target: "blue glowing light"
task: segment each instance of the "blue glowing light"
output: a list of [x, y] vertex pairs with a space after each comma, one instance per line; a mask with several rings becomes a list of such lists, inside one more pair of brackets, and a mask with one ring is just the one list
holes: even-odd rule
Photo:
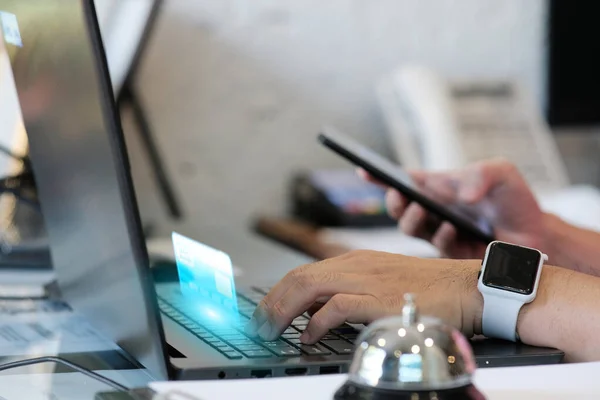
[[225, 253], [174, 232], [172, 237], [180, 283], [180, 289], [186, 300], [193, 304], [193, 309], [197, 311], [197, 318], [208, 324], [239, 324], [239, 318], [232, 264], [229, 256]]

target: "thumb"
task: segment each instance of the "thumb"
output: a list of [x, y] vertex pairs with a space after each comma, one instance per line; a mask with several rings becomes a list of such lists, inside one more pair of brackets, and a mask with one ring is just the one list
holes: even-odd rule
[[478, 181], [473, 183], [467, 183], [460, 186], [459, 193], [459, 200], [464, 203], [471, 204], [476, 203], [482, 200], [485, 196], [487, 192], [487, 186]]
[[511, 173], [515, 167], [507, 161], [499, 159], [500, 160], [490, 160], [476, 163], [466, 168], [461, 172], [460, 185], [458, 196], [461, 201], [468, 204], [476, 203], [482, 200], [492, 192], [497, 187], [505, 183], [509, 178]]

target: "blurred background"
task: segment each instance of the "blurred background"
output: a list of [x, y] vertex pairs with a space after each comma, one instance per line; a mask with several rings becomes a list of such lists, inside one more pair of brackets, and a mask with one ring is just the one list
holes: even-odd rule
[[[421, 0], [332, 0], [325, 2], [313, 0], [167, 0], [160, 9], [133, 83], [145, 110], [167, 176], [184, 216], [174, 219], [166, 209], [130, 110], [123, 108], [123, 119], [132, 162], [134, 178], [143, 219], [152, 225], [157, 236], [166, 235], [174, 229], [199, 239], [217, 225], [249, 230], [260, 216], [288, 216], [293, 208], [292, 182], [299, 172], [351, 167], [347, 162], [317, 145], [315, 137], [322, 124], [333, 125], [384, 155], [402, 163], [400, 146], [394, 137], [402, 129], [390, 122], [389, 104], [384, 104], [381, 86], [394, 86], [389, 77], [409, 64], [431, 68], [443, 80], [487, 80], [515, 84], [532, 103], [524, 120], [540, 118], [553, 125], [531, 128], [548, 132], [547, 137], [557, 143], [558, 155], [543, 162], [563, 164], [570, 184], [598, 185], [600, 138], [595, 127], [600, 107], [591, 115], [564, 117], [567, 106], [583, 109], [600, 97], [590, 75], [577, 82], [573, 78], [583, 74], [592, 48], [593, 21], [585, 21], [597, 6], [569, 6], [567, 1]], [[144, 0], [97, 0], [104, 32], [111, 32], [111, 14], [119, 13], [119, 4]], [[577, 87], [580, 91], [556, 96], [564, 86]], [[511, 99], [514, 108], [522, 111], [523, 101]], [[564, 105], [554, 99], [558, 97], [572, 102]]]
[[159, 17], [136, 83], [154, 130], [167, 170], [186, 213], [185, 221], [176, 222], [166, 215], [133, 130], [135, 126], [123, 115], [142, 214], [151, 217], [162, 234], [176, 228], [193, 235], [214, 223], [246, 228], [257, 213], [282, 214], [287, 211], [287, 191], [291, 175], [299, 170], [349, 166], [346, 162], [318, 145], [314, 137], [323, 123], [333, 124], [391, 158], [395, 156], [390, 147], [390, 138], [376, 95], [376, 83], [403, 63], [423, 63], [451, 76], [511, 77], [521, 80], [540, 102], [544, 97], [547, 1], [441, 0], [333, 0], [329, 1], [261, 0], [167, 0]]
[[[313, 251], [314, 239], [348, 247], [369, 247], [405, 251], [390, 244], [399, 236], [383, 210], [382, 192], [355, 179], [352, 166], [318, 144], [315, 137], [323, 125], [332, 125], [398, 163], [411, 168], [445, 169], [459, 167], [475, 160], [501, 155], [518, 164], [545, 206], [577, 224], [600, 229], [600, 158], [600, 80], [596, 76], [600, 63], [593, 58], [600, 48], [594, 34], [600, 7], [594, 2], [570, 2], [566, 0], [327, 0], [95, 0], [117, 101], [120, 107], [141, 214], [149, 238], [166, 238], [173, 230], [226, 249], [227, 242], [214, 243], [214, 231], [226, 238], [229, 232], [254, 231], [318, 257], [339, 252]], [[416, 254], [431, 255], [431, 248], [419, 248]], [[382, 228], [363, 236], [364, 228]], [[423, 243], [409, 242], [412, 249]]]

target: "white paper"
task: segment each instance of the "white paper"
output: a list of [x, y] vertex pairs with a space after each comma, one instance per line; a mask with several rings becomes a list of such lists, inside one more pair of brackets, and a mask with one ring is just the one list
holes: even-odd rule
[[[92, 352], [119, 349], [116, 345], [99, 334], [84, 318], [69, 310], [41, 312], [37, 311], [28, 311], [27, 302], [15, 302], [12, 308], [4, 307], [3, 312], [0, 316], [0, 356], [47, 356], [67, 353]], [[19, 305], [20, 303], [24, 308], [20, 310]]]
[[547, 193], [542, 195], [538, 195], [538, 200], [542, 209], [545, 211], [556, 214], [566, 221], [572, 224], [583, 228], [600, 231], [600, 191], [595, 187], [588, 185], [577, 185], [552, 193]]
[[431, 244], [423, 240], [408, 236], [402, 233], [395, 227], [388, 227], [384, 228], [357, 229], [347, 228], [325, 228], [320, 230], [319, 239], [325, 243], [341, 245], [352, 250], [357, 250], [362, 249], [380, 251], [419, 257], [430, 258], [439, 257], [439, 251]]
[[[116, 390], [102, 383], [79, 373], [60, 373], [58, 374], [34, 374], [12, 375], [0, 375], [0, 399], [5, 400], [74, 400], [93, 399], [96, 393]], [[123, 370], [121, 371], [101, 371], [100, 374], [128, 387], [145, 387], [150, 379], [143, 370]]]
[[[58, 303], [49, 301], [0, 301], [0, 357], [16, 356], [20, 359], [47, 356], [55, 356], [68, 353], [87, 353], [110, 350], [119, 350], [118, 346], [98, 333], [83, 317]], [[114, 391], [109, 386], [77, 372], [52, 374], [47, 373], [49, 363], [43, 363], [0, 373], [0, 400], [69, 400], [92, 399], [97, 392]], [[151, 379], [145, 370], [120, 370], [116, 371], [95, 371], [128, 387], [145, 387]]]
[[[474, 382], [478, 389], [490, 400], [545, 400], [598, 399], [600, 391], [600, 363], [588, 363], [586, 364], [567, 364], [548, 366], [497, 368], [481, 369], [477, 371]], [[288, 400], [331, 400], [335, 392], [345, 381], [346, 375], [328, 375], [320, 376], [219, 381], [162, 382], [151, 383], [150, 387], [160, 393], [164, 393], [175, 390], [183, 392], [202, 400], [241, 399], [246, 398], [250, 399], [277, 400], [284, 398]]]
[[600, 380], [596, 377], [600, 376], [600, 362], [592, 363], [563, 364], [543, 366], [479, 369], [475, 377], [475, 384], [483, 390], [490, 400], [529, 400], [546, 399], [550, 400], [565, 399], [574, 399], [583, 400], [599, 398], [600, 388]]

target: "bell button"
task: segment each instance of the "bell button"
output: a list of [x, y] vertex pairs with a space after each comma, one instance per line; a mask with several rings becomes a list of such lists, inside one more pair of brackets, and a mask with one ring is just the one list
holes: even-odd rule
[[476, 366], [470, 345], [465, 337], [456, 329], [438, 319], [419, 315], [414, 295], [407, 293], [404, 297], [405, 303], [402, 308], [402, 315], [384, 318], [372, 323], [363, 330], [355, 343], [353, 360], [345, 384], [337, 390], [334, 396], [334, 400], [396, 400], [449, 400], [459, 399], [480, 400], [485, 398], [471, 382]]

